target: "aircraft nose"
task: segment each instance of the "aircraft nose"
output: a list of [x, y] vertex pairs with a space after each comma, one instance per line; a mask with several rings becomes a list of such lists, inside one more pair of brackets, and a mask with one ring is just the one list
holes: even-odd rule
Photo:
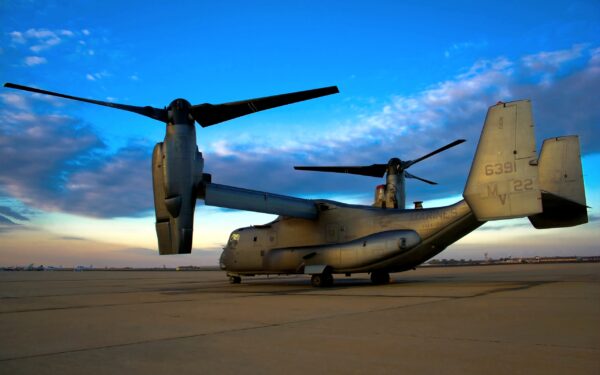
[[226, 248], [224, 248], [222, 253], [220, 257], [219, 264], [221, 270], [225, 270], [227, 269], [226, 258], [226, 252], [227, 252]]

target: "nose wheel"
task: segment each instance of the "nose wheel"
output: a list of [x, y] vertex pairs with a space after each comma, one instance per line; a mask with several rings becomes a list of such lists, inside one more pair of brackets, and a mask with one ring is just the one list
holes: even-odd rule
[[333, 285], [334, 279], [331, 273], [323, 273], [321, 274], [313, 274], [311, 277], [311, 283], [313, 287], [329, 287]]

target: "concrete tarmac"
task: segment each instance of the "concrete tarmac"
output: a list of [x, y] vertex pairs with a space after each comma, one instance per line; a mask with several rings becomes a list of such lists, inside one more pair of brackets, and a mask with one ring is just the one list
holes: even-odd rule
[[245, 278], [241, 285], [230, 285], [223, 272], [0, 272], [0, 374], [265, 374], [366, 374], [600, 374], [600, 264], [583, 264], [548, 264], [437, 268], [420, 268], [415, 271], [393, 274], [393, 283], [381, 286], [371, 285], [367, 275], [337, 276], [335, 286], [327, 289], [313, 289], [307, 276]]

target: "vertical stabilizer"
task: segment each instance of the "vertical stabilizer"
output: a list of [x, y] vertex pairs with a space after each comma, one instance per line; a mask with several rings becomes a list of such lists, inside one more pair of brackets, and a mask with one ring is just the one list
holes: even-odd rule
[[478, 220], [482, 221], [522, 217], [533, 215], [542, 211], [541, 199], [537, 167], [535, 163], [537, 157], [535, 143], [531, 104], [530, 100], [522, 100], [508, 103], [499, 103], [489, 108], [473, 162], [471, 168], [463, 196], [473, 211]]
[[528, 217], [532, 223], [537, 229], [575, 226], [588, 222], [586, 202], [578, 136], [572, 135], [546, 139], [542, 147], [538, 164], [540, 187], [542, 191], [542, 197], [543, 213]]
[[543, 191], [567, 199], [584, 206], [586, 205], [586, 201], [580, 155], [580, 149], [579, 138], [575, 135], [567, 136], [557, 137], [544, 140], [541, 151], [538, 165], [540, 186]]

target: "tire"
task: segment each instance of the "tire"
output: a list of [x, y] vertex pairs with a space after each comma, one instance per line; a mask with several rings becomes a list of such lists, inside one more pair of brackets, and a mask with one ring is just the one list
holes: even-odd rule
[[371, 280], [373, 284], [378, 285], [388, 284], [390, 281], [390, 276], [388, 272], [382, 271], [375, 271], [371, 272]]
[[327, 273], [319, 274], [313, 274], [311, 277], [311, 283], [313, 287], [329, 287], [333, 285], [334, 279], [331, 273]]
[[314, 287], [323, 287], [323, 275], [321, 274], [313, 274], [311, 277], [311, 285]]

